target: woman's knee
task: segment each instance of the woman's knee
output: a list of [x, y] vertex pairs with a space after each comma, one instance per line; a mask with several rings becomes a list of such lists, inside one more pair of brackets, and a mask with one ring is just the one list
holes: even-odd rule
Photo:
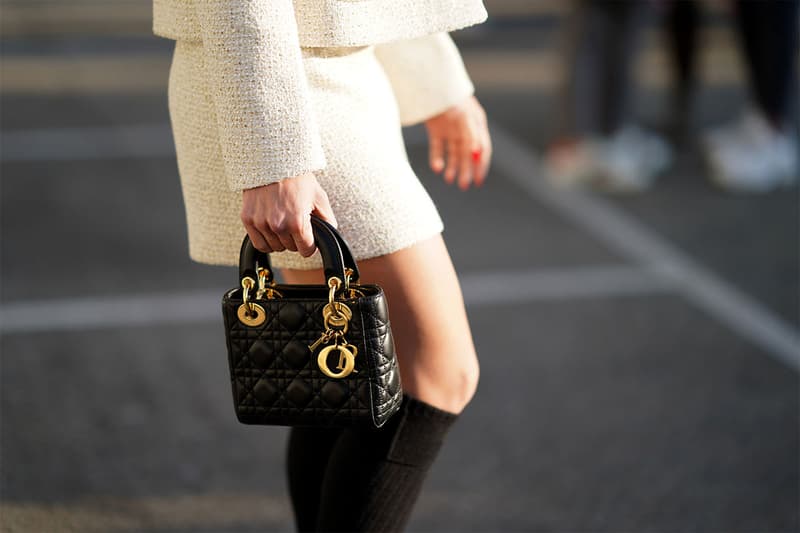
[[421, 350], [407, 357], [401, 357], [400, 365], [404, 380], [404, 388], [408, 393], [441, 409], [459, 414], [471, 402], [477, 390], [480, 374], [480, 367], [474, 351], [462, 350], [457, 353], [447, 354], [441, 351]]
[[454, 407], [460, 412], [471, 402], [477, 390], [480, 374], [480, 366], [476, 357], [471, 362], [465, 365], [459, 372], [458, 382], [453, 393]]

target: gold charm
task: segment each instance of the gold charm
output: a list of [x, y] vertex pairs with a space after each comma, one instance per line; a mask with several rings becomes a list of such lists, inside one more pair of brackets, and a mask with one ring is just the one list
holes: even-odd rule
[[[350, 347], [356, 348], [352, 345], [341, 345], [335, 344], [326, 347], [321, 350], [317, 360], [319, 368], [326, 376], [337, 379], [346, 377], [355, 370], [355, 353], [347, 348]], [[341, 371], [335, 374], [328, 366], [327, 359], [330, 352], [338, 349], [340, 355], [336, 369]]]
[[252, 302], [248, 302], [240, 305], [237, 310], [237, 315], [240, 321], [247, 326], [254, 327], [259, 326], [265, 322], [266, 318], [266, 314], [265, 309], [260, 305]]
[[312, 353], [316, 350], [319, 345], [323, 343], [327, 343], [336, 333], [334, 330], [328, 329], [316, 340], [313, 344], [309, 345], [309, 349]]

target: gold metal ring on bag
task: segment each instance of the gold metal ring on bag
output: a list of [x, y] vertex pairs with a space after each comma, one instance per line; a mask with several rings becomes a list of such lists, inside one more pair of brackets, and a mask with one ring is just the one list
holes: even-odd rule
[[247, 326], [254, 327], [258, 326], [264, 323], [266, 319], [266, 311], [262, 306], [249, 300], [250, 292], [255, 286], [255, 281], [250, 277], [244, 277], [241, 282], [243, 290], [243, 303], [237, 308], [237, 316], [241, 322]]

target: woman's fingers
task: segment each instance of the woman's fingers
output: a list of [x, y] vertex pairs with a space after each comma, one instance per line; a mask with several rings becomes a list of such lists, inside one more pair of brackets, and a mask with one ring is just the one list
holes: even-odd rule
[[473, 167], [473, 181], [476, 186], [480, 186], [483, 182], [485, 177], [485, 169], [483, 148], [482, 145], [478, 145], [473, 150], [471, 155]]
[[441, 137], [438, 133], [434, 134], [429, 132], [429, 163], [432, 170], [438, 174], [443, 170], [445, 165], [444, 152], [444, 143]]
[[444, 177], [447, 183], [451, 184], [455, 181], [456, 175], [460, 167], [462, 152], [458, 138], [452, 134], [448, 136], [447, 143], [447, 159]]
[[460, 155], [460, 164], [458, 185], [461, 190], [465, 190], [468, 189], [473, 179], [473, 173], [474, 163], [472, 153], [473, 155], [474, 144], [471, 142], [463, 142], [461, 145], [462, 149]]
[[328, 196], [319, 184], [313, 172], [269, 184], [243, 190], [240, 218], [253, 244], [257, 249], [267, 252], [277, 252], [286, 250], [300, 253], [309, 258], [316, 250], [311, 222], [310, 213], [315, 213], [336, 227], [338, 227]]
[[492, 152], [485, 112], [474, 96], [460, 104], [456, 105], [426, 121], [429, 138], [429, 164], [436, 174], [444, 170], [444, 181], [449, 184], [457, 183], [459, 189], [466, 190], [472, 184], [478, 186], [485, 182]]
[[473, 152], [474, 172], [474, 182], [476, 186], [481, 186], [484, 182], [487, 174], [492, 151], [491, 147], [491, 143], [488, 132], [484, 124], [479, 127], [479, 141], [477, 149]]
[[261, 237], [267, 244], [271, 251], [281, 251], [285, 249], [284, 245], [278, 237], [272, 230], [265, 219], [259, 218], [253, 221], [254, 230], [259, 233]]
[[473, 124], [478, 142], [478, 147], [477, 152], [473, 159], [475, 164], [475, 172], [474, 181], [476, 186], [481, 186], [484, 182], [487, 176], [492, 153], [492, 145], [485, 112], [475, 98], [473, 109]]
[[301, 228], [295, 236], [296, 250], [304, 257], [310, 257], [316, 249], [310, 217], [304, 217]]
[[[253, 227], [253, 231], [257, 240], [253, 240], [253, 236], [249, 230], [248, 232], [255, 247], [264, 251], [281, 251], [285, 250], [285, 246], [274, 232], [267, 226], [265, 222], [261, 221], [256, 223]], [[263, 248], [259, 248], [257, 241], [263, 244], [267, 244]]]
[[269, 253], [273, 251], [272, 249], [259, 231], [252, 226], [246, 228], [249, 237], [254, 247], [262, 252]]
[[294, 234], [291, 232], [285, 232], [283, 233], [278, 233], [277, 235], [280, 241], [287, 250], [293, 251], [297, 251], [297, 247], [294, 238]]
[[492, 154], [493, 152], [491, 138], [488, 129], [484, 127], [483, 142], [483, 148], [481, 156], [481, 177], [480, 181], [477, 185], [482, 185], [485, 180], [488, 173], [491, 162]]
[[322, 187], [318, 187], [314, 207], [314, 212], [319, 216], [331, 224], [338, 229], [338, 223], [335, 216], [327, 194]]

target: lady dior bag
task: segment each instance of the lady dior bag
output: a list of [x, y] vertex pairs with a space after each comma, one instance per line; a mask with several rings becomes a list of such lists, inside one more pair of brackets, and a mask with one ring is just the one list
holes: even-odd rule
[[311, 219], [315, 242], [323, 259], [325, 284], [315, 285], [275, 284], [268, 255], [254, 248], [248, 236], [244, 238], [240, 253], [239, 285], [223, 294], [222, 305], [234, 406], [238, 420], [245, 424], [304, 426], [338, 426], [361, 425], [380, 427], [400, 408], [402, 390], [385, 295], [380, 286], [373, 284], [358, 284], [359, 270], [346, 243], [335, 227], [313, 214]]

